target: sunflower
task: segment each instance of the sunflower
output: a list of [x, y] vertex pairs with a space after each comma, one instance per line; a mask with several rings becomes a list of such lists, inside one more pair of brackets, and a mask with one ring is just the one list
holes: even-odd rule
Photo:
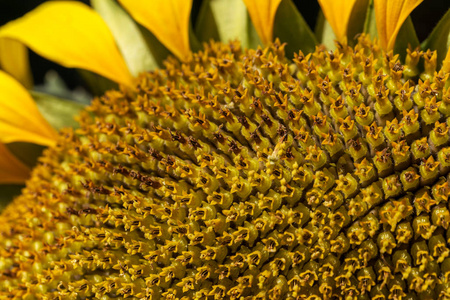
[[[198, 49], [198, 42], [192, 31], [189, 20], [192, 2], [165, 4], [157, 2], [151, 4], [134, 3], [134, 1], [120, 1], [129, 14], [112, 1], [92, 1], [95, 11], [80, 2], [48, 2], [22, 18], [3, 27], [0, 35], [3, 39], [0, 43], [2, 68], [20, 82], [24, 87], [31, 88], [32, 82], [25, 45], [46, 58], [54, 61], [66, 67], [86, 69], [125, 86], [131, 86], [132, 78], [141, 72], [151, 70], [162, 66], [162, 60], [169, 51], [182, 61], [188, 57], [192, 46]], [[261, 3], [237, 0], [231, 4], [220, 1], [206, 1], [202, 7], [202, 14], [197, 23], [197, 34], [204, 42], [211, 38], [226, 41], [239, 38], [244, 47], [255, 47], [260, 44], [267, 45], [273, 40], [275, 16], [281, 1], [265, 1]], [[20, 99], [19, 105], [14, 105], [16, 110], [22, 104], [30, 109], [28, 122], [20, 117], [19, 111], [2, 110], [2, 122], [11, 124], [2, 126], [1, 143], [8, 143], [21, 141], [47, 146], [53, 145], [56, 134], [49, 125], [40, 115], [36, 107], [17, 85], [8, 82], [12, 79], [3, 74], [5, 85], [17, 86], [16, 91], [21, 90], [20, 95], [4, 93], [3, 99], [13, 98]], [[335, 33], [323, 30], [328, 36], [321, 38], [323, 42], [336, 38], [342, 41], [346, 40], [350, 29], [355, 34], [355, 29], [348, 28], [350, 20], [358, 19], [362, 20], [361, 15], [365, 10], [373, 14], [367, 1], [319, 1], [326, 18], [324, 27], [331, 27]], [[402, 1], [390, 5], [388, 14], [384, 2], [377, 2], [377, 23], [381, 44], [387, 50], [392, 50], [399, 30], [409, 14], [421, 1]], [[299, 14], [294, 10], [294, 19], [300, 26], [297, 32], [290, 30], [287, 40], [306, 52], [312, 52], [316, 40]], [[6, 158], [2, 168], [5, 175], [0, 176], [0, 182], [7, 183], [23, 182], [27, 175], [27, 169], [19, 160]], [[140, 24], [149, 30], [151, 34], [144, 35], [130, 16]], [[280, 10], [294, 8], [290, 1], [285, 1]], [[208, 22], [215, 26], [215, 30], [204, 29]], [[2, 152], [7, 157], [12, 157], [6, 148], [2, 146]], [[282, 10], [279, 14], [278, 23], [282, 23]], [[284, 28], [280, 24], [276, 31], [281, 32]], [[293, 43], [292, 37], [294, 33], [299, 34]], [[146, 43], [145, 38], [151, 39], [152, 44]], [[249, 13], [253, 24], [247, 21]], [[65, 36], [70, 36], [70, 39], [60, 40]], [[367, 18], [367, 26], [371, 20]], [[255, 28], [258, 34], [254, 34]]]
[[[450, 299], [449, 196], [448, 174], [450, 169], [450, 56], [447, 45], [449, 16], [448, 12], [420, 46], [409, 15], [422, 1], [412, 0], [319, 0], [323, 15], [314, 35], [291, 0], [217, 0], [203, 1], [194, 27], [191, 18], [192, 1], [92, 0], [92, 8], [76, 1], [50, 1], [0, 29], [0, 183], [23, 183], [31, 175], [22, 193], [0, 214], [0, 298], [11, 299], [306, 299]], [[78, 114], [79, 128], [58, 128], [69, 114], [52, 113], [39, 106], [40, 100], [50, 102], [53, 97], [33, 92], [26, 48], [65, 67], [83, 69], [119, 86], [106, 92]], [[47, 148], [34, 168], [23, 155], [23, 149], [34, 145]], [[64, 107], [73, 108], [66, 100], [52, 100]]]

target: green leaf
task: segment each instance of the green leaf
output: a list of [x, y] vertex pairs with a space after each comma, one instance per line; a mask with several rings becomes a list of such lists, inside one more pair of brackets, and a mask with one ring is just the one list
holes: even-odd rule
[[351, 13], [347, 28], [347, 36], [349, 44], [354, 44], [355, 37], [360, 34], [364, 30], [365, 26], [365, 20], [361, 16], [367, 15], [368, 9], [370, 7], [369, 0], [360, 0], [356, 1]]
[[116, 89], [116, 91], [119, 87], [119, 85], [115, 82], [104, 77], [100, 75], [90, 71], [82, 69], [77, 69], [78, 72], [83, 79], [87, 86], [86, 88], [95, 96], [100, 96], [104, 94], [107, 90]]
[[370, 35], [372, 39], [378, 37], [377, 29], [376, 24], [376, 18], [373, 0], [371, 0], [368, 6], [365, 19], [363, 32], [368, 34]]
[[437, 60], [440, 64], [445, 58], [447, 54], [448, 50], [450, 46], [450, 11], [449, 9], [445, 15], [444, 15], [428, 37], [422, 44], [421, 47], [424, 50], [430, 49], [433, 50], [437, 50]]
[[191, 23], [189, 23], [189, 29], [188, 29], [190, 48], [192, 52], [197, 52], [201, 50], [202, 50], [202, 45], [195, 33], [193, 27]]
[[226, 43], [232, 40], [238, 39], [243, 47], [255, 47], [262, 44], [257, 36], [256, 32], [248, 14], [245, 4], [242, 0], [207, 0], [202, 3], [195, 27], [195, 33], [199, 40], [203, 42], [207, 42], [211, 40], [219, 40]]
[[45, 75], [43, 84], [37, 85], [33, 87], [34, 91], [55, 96], [56, 97], [74, 101], [80, 103], [85, 104], [89, 104], [92, 98], [92, 97], [84, 88], [80, 87], [75, 88], [74, 90], [70, 90], [66, 85], [64, 81], [58, 74], [55, 70], [49, 70]]
[[394, 53], [400, 54], [400, 61], [404, 61], [406, 57], [408, 45], [410, 45], [413, 49], [419, 46], [419, 41], [415, 31], [414, 26], [412, 22], [411, 17], [408, 17], [403, 24], [398, 34], [396, 39], [394, 49]]
[[22, 142], [16, 142], [5, 144], [9, 151], [15, 155], [19, 160], [32, 169], [36, 165], [38, 158], [42, 155], [42, 151], [46, 148], [40, 145], [30, 143]]
[[159, 65], [157, 61], [153, 55], [151, 50], [148, 46], [140, 28], [128, 14], [125, 10], [124, 10], [113, 0], [91, 0], [91, 3], [94, 8], [102, 17], [110, 29], [121, 53], [132, 75], [136, 76], [141, 72], [152, 70], [156, 69]]
[[297, 9], [292, 0], [282, 0], [277, 10], [274, 25], [274, 38], [278, 37], [281, 42], [287, 42], [286, 52], [291, 58], [294, 52], [301, 50], [305, 53], [314, 52], [317, 41], [313, 33]]
[[157, 64], [157, 67], [163, 67], [163, 62], [171, 53], [148, 29], [143, 26], [139, 24], [136, 24], [138, 27], [145, 41], [147, 46], [155, 60]]
[[73, 118], [78, 115], [82, 109], [84, 109], [85, 105], [72, 101], [59, 98], [49, 95], [33, 91], [30, 92], [34, 99], [41, 113], [48, 122], [57, 130], [66, 127], [70, 127], [77, 128], [78, 124]]
[[25, 187], [22, 185], [0, 185], [0, 212], [17, 196], [21, 194], [21, 190]]
[[[207, 42], [212, 39], [217, 41], [221, 40], [217, 23], [220, 23], [216, 19], [218, 16], [220, 19], [220, 14], [216, 14], [214, 9], [217, 5], [217, 3], [221, 4], [221, 2], [227, 2], [220, 0], [206, 0], [202, 2], [197, 19], [194, 30], [196, 35], [200, 41]], [[242, 40], [242, 38], [239, 39]]]
[[315, 35], [318, 41], [324, 45], [329, 49], [331, 50], [335, 49], [336, 45], [335, 44], [336, 37], [333, 30], [331, 26], [324, 16], [323, 12], [321, 10], [318, 15], [315, 31]]

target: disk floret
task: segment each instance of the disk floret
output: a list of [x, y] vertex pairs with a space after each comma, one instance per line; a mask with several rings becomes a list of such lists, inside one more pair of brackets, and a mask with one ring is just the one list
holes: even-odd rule
[[393, 52], [386, 53], [366, 36], [361, 34], [354, 48], [338, 42], [333, 52], [319, 46], [312, 54], [296, 53], [291, 61], [285, 56], [284, 45], [277, 41], [266, 49], [242, 50], [238, 42], [208, 44], [184, 63], [169, 58], [164, 69], [139, 75], [133, 89], [123, 88], [95, 99], [89, 109], [80, 116], [81, 129], [62, 131], [57, 146], [46, 151], [22, 195], [0, 216], [0, 296], [19, 299], [71, 299], [128, 297], [132, 299], [316, 299], [330, 299], [334, 297], [385, 299], [415, 298], [424, 299], [448, 299], [450, 292], [448, 177], [450, 162], [449, 131], [450, 122], [448, 73], [437, 71], [436, 53], [408, 49], [404, 66]]

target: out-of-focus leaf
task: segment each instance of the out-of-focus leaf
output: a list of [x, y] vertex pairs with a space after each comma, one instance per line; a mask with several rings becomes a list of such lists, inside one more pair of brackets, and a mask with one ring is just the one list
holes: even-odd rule
[[190, 22], [188, 31], [189, 37], [189, 42], [190, 48], [193, 53], [200, 51], [202, 49], [202, 45], [195, 33], [192, 25]]
[[31, 168], [35, 166], [37, 162], [37, 159], [41, 156], [42, 152], [46, 147], [39, 145], [30, 143], [20, 142], [16, 142], [12, 143], [4, 144], [12, 154], [27, 166]]
[[377, 29], [376, 24], [376, 18], [374, 5], [373, 0], [371, 0], [368, 6], [365, 19], [364, 26], [364, 33], [366, 33], [370, 35], [372, 39], [378, 37]]
[[71, 91], [66, 85], [63, 79], [59, 76], [57, 72], [53, 70], [49, 70], [45, 75], [43, 84], [38, 85], [34, 86], [33, 90], [38, 92], [51, 95], [56, 97], [74, 101], [83, 104], [89, 104], [92, 98], [92, 96], [82, 87], [78, 87]]
[[152, 70], [158, 67], [157, 63], [146, 43], [138, 26], [128, 14], [113, 0], [92, 0], [91, 3], [95, 10], [100, 14], [107, 24], [112, 33], [122, 55], [132, 75], [136, 76], [141, 72]]
[[437, 60], [440, 64], [445, 58], [449, 49], [450, 45], [450, 11], [449, 9], [445, 15], [444, 15], [428, 37], [421, 45], [422, 49], [427, 50], [425, 49], [437, 50]]
[[419, 46], [419, 41], [417, 36], [410, 16], [405, 21], [401, 27], [396, 39], [394, 49], [394, 53], [399, 53], [401, 61], [404, 61], [406, 57], [408, 45], [413, 49]]
[[[212, 5], [216, 3], [222, 4], [227, 2], [223, 0], [206, 0], [203, 1], [198, 14], [197, 19], [194, 30], [199, 40], [203, 42], [207, 42], [212, 39], [213, 40], [219, 40], [223, 41], [220, 36], [218, 25], [217, 25], [220, 21], [216, 19], [221, 15], [216, 14], [214, 8], [216, 6]], [[225, 12], [224, 15], [229, 18]], [[229, 32], [225, 32], [226, 35]]]
[[360, 16], [362, 16], [366, 15], [369, 7], [369, 0], [358, 0], [353, 7], [347, 28], [347, 35], [348, 41], [350, 44], [354, 44], [354, 38], [364, 30], [365, 24], [365, 20]]
[[31, 94], [37, 105], [41, 113], [44, 117], [55, 129], [59, 130], [65, 127], [71, 127], [75, 128], [78, 127], [78, 123], [74, 119], [86, 105], [82, 104], [41, 93], [32, 91]]
[[275, 17], [273, 38], [279, 38], [281, 42], [287, 42], [286, 52], [291, 58], [294, 52], [301, 50], [305, 53], [314, 52], [317, 41], [313, 33], [292, 1], [293, 0], [282, 0], [279, 6]]
[[171, 53], [149, 30], [140, 24], [137, 24], [142, 35], [146, 43], [148, 48], [153, 56], [158, 67], [162, 67], [163, 66], [163, 62]]
[[[227, 2], [222, 0], [207, 0], [203, 1], [198, 14], [194, 29], [195, 33], [200, 41], [207, 42], [211, 39], [217, 41], [224, 41], [220, 37], [219, 29], [217, 23], [220, 23], [217, 19], [217, 14], [215, 12], [213, 3], [217, 2], [221, 5], [221, 2]], [[226, 13], [224, 14], [227, 18]]]
[[100, 96], [104, 94], [107, 90], [116, 89], [118, 89], [119, 85], [114, 82], [102, 76], [92, 72], [86, 70], [80, 69], [78, 69], [78, 72], [86, 83], [88, 87], [90, 93], [91, 93], [95, 96]]
[[334, 42], [336, 39], [336, 37], [328, 21], [326, 20], [322, 11], [320, 11], [318, 15], [315, 31], [315, 35], [317, 40], [322, 44], [326, 46], [327, 48], [331, 50], [335, 49], [336, 46]]
[[0, 185], [0, 213], [16, 196], [20, 195], [21, 191], [21, 189], [25, 186], [21, 185]]
[[226, 43], [232, 40], [238, 39], [243, 47], [254, 47], [261, 44], [253, 25], [250, 20], [245, 4], [242, 0], [207, 0], [202, 3], [195, 27], [195, 32], [200, 41], [207, 42], [212, 39], [222, 41]]

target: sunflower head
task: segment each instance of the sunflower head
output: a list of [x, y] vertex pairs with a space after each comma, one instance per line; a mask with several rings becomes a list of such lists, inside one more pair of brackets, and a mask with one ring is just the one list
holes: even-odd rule
[[[214, 19], [214, 33], [189, 28], [192, 1], [141, 2], [120, 0], [120, 5], [112, 1], [92, 1], [99, 14], [76, 2], [49, 2], [17, 21], [0, 28], [0, 38], [22, 42], [39, 54], [71, 67], [87, 69], [119, 83], [121, 87], [94, 98], [89, 106], [78, 115], [79, 128], [66, 128], [57, 133], [39, 113], [38, 108], [27, 117], [32, 121], [24, 126], [22, 109], [10, 105], [0, 116], [2, 138], [0, 164], [8, 167], [0, 176], [19, 183], [29, 170], [6, 147], [16, 140], [48, 146], [22, 192], [0, 216], [0, 298], [25, 299], [103, 299], [124, 298], [147, 299], [446, 299], [449, 294], [448, 204], [450, 159], [447, 61], [436, 51], [402, 47], [402, 41], [411, 31], [408, 15], [421, 1], [319, 1], [327, 21], [323, 23], [337, 40], [333, 46], [315, 45], [316, 39], [291, 1], [233, 1], [232, 11], [224, 1], [205, 1], [198, 22]], [[34, 108], [34, 100], [16, 80], [2, 71], [0, 81], [6, 93]], [[47, 34], [56, 20], [48, 17], [54, 15], [74, 21], [56, 30], [63, 36], [70, 32], [79, 47], [75, 49]], [[368, 10], [367, 29], [353, 40], [352, 21], [360, 10]], [[210, 41], [194, 52], [199, 37], [231, 37], [228, 28], [235, 28], [236, 36], [232, 42]], [[137, 53], [129, 47], [130, 40], [145, 48]], [[244, 12], [246, 22], [225, 22], [224, 16], [240, 21]], [[286, 15], [299, 27], [286, 28]], [[163, 64], [156, 57], [173, 53]], [[299, 41], [304, 43], [294, 54], [287, 47], [297, 47]], [[81, 56], [79, 52], [89, 41], [89, 50]], [[378, 39], [368, 34], [376, 27]], [[125, 36], [119, 23], [130, 33]], [[292, 31], [299, 36], [287, 38]], [[142, 65], [136, 64], [135, 53]]]

